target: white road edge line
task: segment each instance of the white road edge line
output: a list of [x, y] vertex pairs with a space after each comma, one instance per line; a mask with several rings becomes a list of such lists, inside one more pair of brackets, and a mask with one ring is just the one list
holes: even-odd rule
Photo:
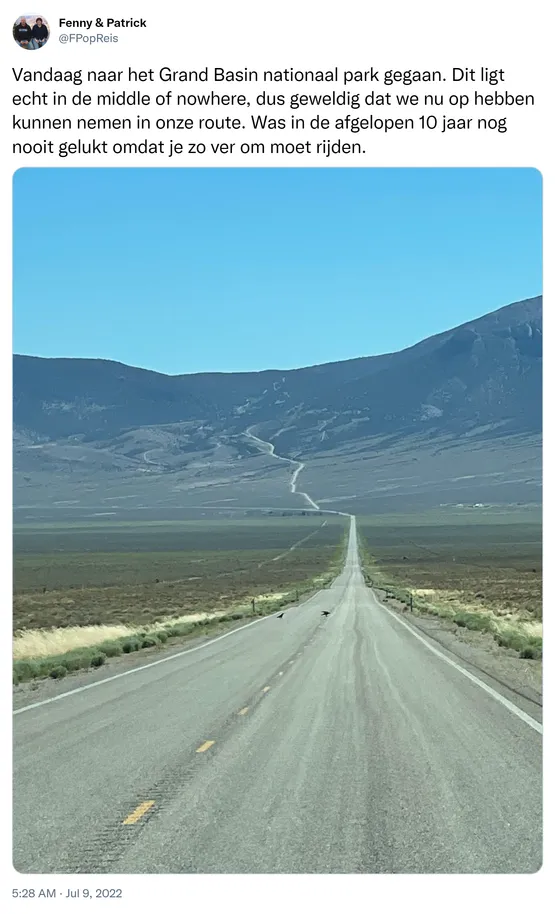
[[13, 716], [60, 700], [115, 680], [181, 657], [185, 655], [208, 647], [255, 624], [266, 621], [273, 618], [275, 614], [271, 614], [255, 620], [202, 644], [140, 666], [85, 685], [65, 692], [58, 695], [23, 707], [13, 711]]
[[[243, 630], [255, 624], [266, 621], [275, 615], [275, 613], [255, 620], [202, 644], [132, 669], [62, 693], [57, 696], [27, 705], [12, 712], [14, 716], [63, 699], [115, 680], [166, 662], [176, 659], [185, 655], [208, 647], [223, 639]], [[299, 607], [311, 601], [317, 594], [313, 594], [308, 599], [296, 605]], [[330, 511], [326, 513], [343, 514], [343, 512]], [[351, 518], [352, 526], [353, 515], [344, 514]], [[290, 461], [289, 458], [277, 458]], [[249, 437], [256, 438], [251, 435], [247, 432]], [[266, 441], [261, 443], [268, 444]]]
[[382, 603], [375, 597], [376, 601], [380, 607], [384, 609], [401, 625], [405, 628], [419, 641], [434, 654], [439, 657], [446, 663], [453, 667], [473, 683], [477, 685], [538, 733], [543, 735], [543, 725], [537, 721], [498, 692], [453, 660], [432, 645], [394, 612]]

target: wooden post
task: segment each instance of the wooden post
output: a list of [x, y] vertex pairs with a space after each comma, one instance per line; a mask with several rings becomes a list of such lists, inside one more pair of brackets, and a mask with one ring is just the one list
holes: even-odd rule
[[252, 598], [252, 611], [255, 612], [255, 598]]

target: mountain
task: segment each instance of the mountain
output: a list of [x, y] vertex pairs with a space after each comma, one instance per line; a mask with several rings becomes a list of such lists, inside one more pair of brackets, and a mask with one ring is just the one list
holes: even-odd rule
[[[173, 492], [182, 508], [203, 506], [205, 493], [226, 489], [228, 502], [249, 503], [245, 485], [250, 485], [256, 503], [248, 506], [268, 508], [268, 502], [299, 507], [299, 496], [289, 490], [292, 465], [274, 460], [252, 436], [275, 445], [276, 454], [305, 462], [301, 486], [312, 495], [310, 479], [327, 505], [358, 499], [369, 503], [368, 458], [384, 462], [384, 471], [409, 453], [450, 453], [450, 466], [477, 462], [479, 472], [460, 476], [481, 479], [479, 450], [489, 479], [501, 476], [496, 494], [503, 490], [506, 454], [516, 452], [525, 469], [512, 488], [510, 479], [501, 500], [539, 500], [542, 406], [542, 300], [541, 296], [512, 304], [456, 328], [434, 336], [400, 352], [296, 369], [243, 373], [209, 373], [169, 376], [105, 360], [51, 359], [14, 355], [14, 455], [16, 506], [27, 503], [29, 490], [40, 494], [38, 504], [48, 507], [52, 498], [42, 489], [58, 495], [72, 485], [87, 486], [97, 500], [104, 484], [113, 503], [117, 486], [152, 510], [163, 503], [169, 511]], [[345, 495], [338, 490], [350, 477], [355, 491]]]

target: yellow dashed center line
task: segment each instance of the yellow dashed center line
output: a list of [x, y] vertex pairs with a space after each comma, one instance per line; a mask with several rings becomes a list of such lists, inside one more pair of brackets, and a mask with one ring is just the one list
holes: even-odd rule
[[243, 708], [238, 712], [239, 714], [240, 715], [244, 715], [248, 712], [249, 708], [248, 706]]
[[123, 822], [124, 825], [129, 825], [134, 824], [150, 809], [155, 805], [155, 801], [145, 801], [138, 806]]
[[269, 691], [270, 690], [270, 686], [265, 686], [262, 690], [263, 693], [265, 693]]
[[215, 741], [213, 740], [207, 740], [195, 751], [198, 753], [202, 753], [206, 751], [213, 745]]

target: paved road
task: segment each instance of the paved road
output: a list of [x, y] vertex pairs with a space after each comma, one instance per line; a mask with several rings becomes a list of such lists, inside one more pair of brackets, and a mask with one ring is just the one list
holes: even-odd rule
[[279, 619], [270, 617], [187, 654], [15, 715], [14, 720], [14, 864], [20, 872], [213, 873], [342, 873], [532, 872], [541, 865], [541, 726], [468, 677], [378, 603], [364, 585], [358, 562], [353, 522], [346, 568], [331, 587]]

